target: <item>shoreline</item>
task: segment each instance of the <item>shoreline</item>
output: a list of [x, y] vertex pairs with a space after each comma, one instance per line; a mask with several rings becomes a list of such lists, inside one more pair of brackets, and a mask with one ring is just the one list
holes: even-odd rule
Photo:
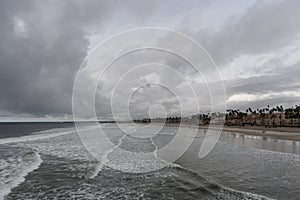
[[[222, 131], [222, 132], [227, 133], [233, 132], [236, 133], [240, 133], [240, 134], [256, 136], [267, 137], [274, 139], [286, 140], [291, 141], [296, 141], [300, 142], [300, 128], [296, 127], [276, 127], [269, 128], [257, 126], [250, 127], [232, 126], [225, 126], [224, 124]], [[193, 128], [195, 128], [207, 130], [209, 126], [199, 126], [188, 124], [181, 124], [181, 126]], [[178, 124], [173, 124], [167, 123], [164, 125], [169, 126], [174, 126], [178, 127], [180, 125]], [[211, 127], [212, 130], [216, 130], [218, 128]]]

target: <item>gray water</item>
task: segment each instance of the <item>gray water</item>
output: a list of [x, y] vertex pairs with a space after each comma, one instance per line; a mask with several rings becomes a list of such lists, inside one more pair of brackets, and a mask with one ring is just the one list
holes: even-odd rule
[[[198, 153], [205, 134], [202, 130], [195, 138], [191, 146], [174, 164], [178, 165], [171, 165], [157, 171], [137, 174], [133, 173], [127, 173], [102, 165], [101, 161], [94, 158], [83, 145], [73, 127], [66, 127], [35, 132], [25, 136], [0, 139], [0, 199], [83, 199], [210, 199], [265, 199], [266, 197], [278, 199], [297, 199], [300, 195], [300, 143], [264, 138], [254, 137], [231, 133], [223, 133], [213, 151], [205, 159], [198, 159]], [[147, 138], [138, 138], [125, 134], [114, 124], [103, 125], [110, 140], [115, 144], [119, 143], [122, 149], [139, 152], [153, 152], [157, 150], [154, 146], [161, 148], [172, 140], [177, 131], [177, 127], [165, 127], [160, 133], [153, 137], [153, 143]], [[133, 163], [115, 156], [117, 152], [112, 151], [107, 154], [107, 159], [115, 159], [118, 164], [125, 166]], [[127, 124], [128, 128], [133, 125]]]

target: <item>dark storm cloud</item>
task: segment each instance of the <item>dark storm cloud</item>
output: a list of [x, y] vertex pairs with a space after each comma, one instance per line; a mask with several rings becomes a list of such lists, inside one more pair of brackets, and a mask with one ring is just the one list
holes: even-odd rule
[[141, 23], [147, 15], [151, 15], [155, 7], [157, 7], [155, 2], [143, 1], [131, 1], [126, 3], [122, 1], [61, 1], [57, 0], [51, 1], [39, 1], [33, 0], [25, 1], [5, 0], [0, 2], [0, 24], [1, 28], [0, 35], [1, 42], [0, 47], [0, 115], [4, 115], [8, 112], [19, 114], [22, 113], [28, 113], [40, 116], [47, 114], [55, 115], [64, 114], [71, 114], [71, 96], [74, 77], [76, 72], [87, 53], [89, 42], [88, 35], [96, 31], [102, 30], [103, 24], [106, 26], [115, 26], [124, 25], [121, 23]]
[[[32, 113], [38, 115], [51, 114], [70, 113], [70, 96], [72, 89], [72, 81], [75, 73], [82, 60], [86, 54], [87, 47], [89, 43], [84, 34], [84, 26], [81, 24], [75, 25], [74, 21], [80, 12], [80, 7], [70, 6], [67, 2], [63, 3], [52, 1], [47, 1], [42, 3], [39, 1], [22, 1], [22, 3], [15, 1], [1, 1], [1, 24], [6, 26], [1, 26], [0, 65], [0, 87], [1, 101], [0, 106], [2, 110], [8, 110], [17, 113]], [[15, 30], [17, 27], [16, 20], [20, 20], [25, 26], [23, 32], [17, 35]]]
[[47, 114], [71, 114], [71, 96], [74, 76], [82, 61], [87, 54], [87, 50], [90, 43], [86, 36], [90, 27], [101, 28], [102, 18], [109, 16], [112, 6], [108, 3], [102, 7], [102, 2], [92, 1], [59, 1], [9, 1], [1, 1], [0, 10], [1, 37], [0, 52], [0, 109], [3, 111], [9, 111], [15, 113], [29, 113], [40, 116]]
[[[173, 1], [169, 2], [155, 1], [70, 1], [39, 1], [35, 0], [23, 1], [5, 0], [0, 3], [0, 112], [0, 116], [22, 116], [27, 114], [43, 117], [47, 115], [60, 116], [72, 113], [71, 106], [72, 91], [74, 78], [79, 67], [91, 46], [95, 46], [92, 39], [95, 34], [97, 43], [116, 33], [131, 28], [146, 26], [158, 26], [177, 29], [191, 35], [207, 48], [207, 49], [222, 71], [226, 72], [230, 68], [234, 73], [235, 67], [228, 67], [228, 63], [234, 61], [242, 55], [259, 55], [275, 52], [290, 45], [299, 46], [295, 41], [299, 40], [300, 26], [299, 1], [294, 0], [278, 1], [257, 1], [239, 16], [230, 16], [218, 29], [201, 28], [201, 22], [209, 23], [216, 20], [205, 18], [205, 10], [209, 4], [213, 5], [214, 1]], [[251, 71], [255, 75], [225, 77], [228, 96], [244, 93], [258, 95], [266, 93], [290, 91], [296, 91], [300, 86], [299, 73], [299, 63], [286, 64], [283, 57], [266, 61], [266, 65], [259, 66], [253, 61], [251, 69], [245, 67], [244, 72]], [[111, 115], [110, 108], [110, 100], [107, 93], [114, 86], [107, 82], [103, 90], [97, 91], [97, 100], [96, 105], [98, 114], [104, 117]], [[267, 100], [261, 99], [254, 102], [237, 102], [233, 105], [247, 106], [251, 104], [261, 105], [270, 102], [276, 104], [287, 102], [292, 104], [297, 100], [294, 96], [284, 97], [276, 96]], [[193, 78], [191, 69], [182, 64], [175, 59], [165, 56], [163, 63], [171, 66], [186, 77]], [[182, 81], [170, 76], [165, 72], [158, 73], [158, 79], [164, 79], [176, 87], [182, 85]], [[141, 100], [141, 107], [153, 98], [160, 98], [155, 95], [147, 94]], [[159, 101], [171, 109], [175, 104], [166, 98]], [[179, 94], [186, 96], [186, 87], [178, 87]], [[209, 12], [222, 16], [217, 8], [211, 7]], [[224, 5], [231, 9], [232, 1], [225, 1]], [[156, 56], [153, 52], [151, 58], [162, 56], [162, 54]], [[180, 47], [180, 43], [174, 43], [169, 46], [175, 45]], [[131, 60], [123, 61], [130, 65]], [[142, 112], [136, 108], [136, 113]]]

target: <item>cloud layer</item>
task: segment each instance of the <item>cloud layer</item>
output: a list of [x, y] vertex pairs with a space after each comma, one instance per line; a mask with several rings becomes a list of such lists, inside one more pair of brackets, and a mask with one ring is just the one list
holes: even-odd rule
[[[300, 14], [298, 10], [300, 2], [296, 0], [254, 1], [241, 2], [227, 0], [221, 3], [217, 1], [108, 1], [39, 1], [35, 0], [23, 1], [5, 0], [0, 2], [0, 115], [1, 119], [24, 117], [68, 118], [72, 113], [71, 105], [73, 84], [76, 73], [83, 60], [93, 47], [108, 37], [119, 32], [132, 28], [148, 26], [156, 26], [173, 29], [183, 32], [200, 42], [207, 50], [218, 66], [226, 86], [228, 107], [257, 107], [282, 104], [288, 106], [299, 103], [300, 70]], [[111, 101], [110, 93], [115, 84], [118, 77], [123, 74], [121, 65], [130, 66], [140, 58], [140, 64], [155, 60], [172, 67], [185, 77], [199, 89], [198, 96], [201, 101], [201, 110], [208, 111], [210, 104], [208, 92], [199, 74], [195, 74], [190, 66], [173, 56], [152, 51], [148, 51], [140, 54], [136, 53], [123, 58], [121, 63], [116, 63], [103, 82], [99, 86], [96, 98], [96, 107], [99, 118], [110, 118], [112, 113], [110, 107]], [[155, 104], [162, 104], [169, 114], [177, 114], [179, 108], [176, 100], [169, 91], [161, 88], [143, 86], [136, 91], [135, 98], [131, 100], [130, 109], [132, 116], [140, 117], [147, 116], [150, 107]], [[144, 83], [154, 80], [163, 80], [171, 84], [178, 95], [185, 99], [184, 109], [186, 113], [194, 113], [194, 99], [187, 94], [186, 81], [179, 78], [170, 76], [167, 70], [158, 69], [132, 74], [139, 82]], [[119, 105], [120, 116], [124, 107], [121, 93], [130, 87], [130, 82], [124, 82], [117, 91], [115, 98]], [[180, 41], [168, 45], [172, 48], [179, 48], [184, 45]], [[202, 67], [204, 73], [216, 73], [209, 68]]]

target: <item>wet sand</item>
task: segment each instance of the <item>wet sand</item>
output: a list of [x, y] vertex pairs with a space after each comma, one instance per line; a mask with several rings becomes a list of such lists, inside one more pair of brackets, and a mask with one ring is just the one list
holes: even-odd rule
[[300, 128], [294, 127], [285, 127], [269, 128], [257, 126], [251, 127], [232, 127], [224, 126], [223, 131], [228, 132], [235, 132], [242, 133], [248, 135], [253, 135], [265, 137], [270, 137], [270, 138], [287, 140], [294, 141], [300, 141]]
[[[247, 127], [237, 126], [224, 126], [222, 130], [224, 131], [222, 132], [232, 132], [241, 133], [247, 135], [253, 135], [257, 136], [268, 137], [276, 139], [288, 140], [293, 141], [300, 141], [300, 127], [272, 127], [270, 128], [262, 126], [255, 126], [251, 127], [251, 126]], [[187, 124], [180, 124], [183, 126], [202, 129], [208, 129], [208, 126], [198, 126]], [[168, 126], [179, 126], [179, 124], [165, 124]], [[211, 127], [211, 129], [220, 129], [218, 128], [217, 128]]]

